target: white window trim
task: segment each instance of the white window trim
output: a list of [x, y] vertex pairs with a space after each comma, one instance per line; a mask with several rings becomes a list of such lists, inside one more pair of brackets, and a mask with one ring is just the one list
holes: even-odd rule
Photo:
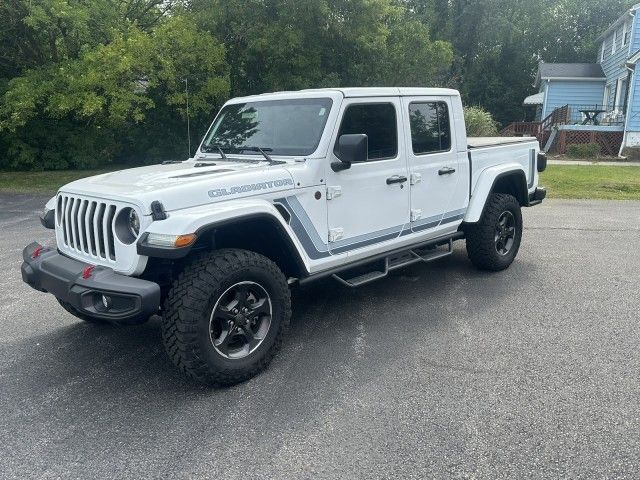
[[613, 109], [612, 113], [615, 115], [619, 114], [618, 113], [618, 109], [619, 103], [620, 93], [622, 82], [622, 78], [618, 78], [616, 81], [616, 91], [613, 104]]
[[606, 41], [607, 40], [603, 41], [601, 51], [600, 59], [601, 63], [604, 62], [605, 58], [606, 46]]
[[613, 56], [616, 52], [616, 35], [617, 31], [614, 30], [613, 34], [612, 35], [612, 50], [611, 52]]
[[613, 111], [614, 115], [618, 115], [622, 114], [622, 110], [618, 108], [622, 106], [621, 103], [621, 98], [623, 93], [622, 90], [622, 83], [629, 78], [626, 74], [617, 79], [616, 89], [616, 93], [614, 101], [614, 109]]
[[628, 29], [626, 21], [623, 25], [622, 43], [623, 47], [629, 44], [626, 42], [627, 31]]

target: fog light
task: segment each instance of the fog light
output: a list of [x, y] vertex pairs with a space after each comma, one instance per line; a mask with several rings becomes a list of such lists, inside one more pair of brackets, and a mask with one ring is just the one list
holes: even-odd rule
[[110, 297], [103, 294], [101, 297], [102, 306], [103, 306], [105, 310], [109, 310], [111, 308], [112, 304], [112, 300]]

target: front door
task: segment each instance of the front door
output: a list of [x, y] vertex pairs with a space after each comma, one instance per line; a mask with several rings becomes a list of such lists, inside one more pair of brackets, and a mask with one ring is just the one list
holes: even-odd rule
[[[368, 158], [365, 162], [353, 163], [349, 169], [337, 172], [329, 169], [327, 177], [327, 193], [329, 237], [329, 249], [336, 254], [370, 246], [398, 237], [409, 222], [409, 185], [404, 140], [400, 134], [402, 130], [401, 103], [398, 97], [383, 97], [374, 99], [349, 98], [344, 101], [341, 107], [339, 127], [331, 143], [335, 146], [341, 134], [366, 134], [368, 138]], [[335, 147], [329, 155], [330, 162], [338, 161]]]
[[403, 97], [403, 114], [408, 126], [405, 130], [408, 162], [411, 182], [411, 227], [414, 232], [426, 231], [460, 220], [464, 212], [462, 208], [465, 201], [464, 194], [460, 201], [452, 201], [459, 197], [460, 182], [463, 177], [459, 162], [459, 155], [454, 145], [454, 137], [452, 126], [451, 106], [449, 97]]

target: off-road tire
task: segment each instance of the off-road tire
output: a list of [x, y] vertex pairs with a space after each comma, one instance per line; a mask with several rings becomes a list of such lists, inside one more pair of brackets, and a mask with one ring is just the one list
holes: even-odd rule
[[[162, 337], [167, 353], [175, 365], [188, 376], [204, 384], [215, 386], [231, 385], [251, 378], [267, 367], [281, 345], [284, 333], [289, 324], [291, 313], [290, 291], [285, 276], [275, 263], [263, 256], [254, 252], [237, 249], [222, 249], [215, 251], [197, 254], [185, 267], [174, 282], [165, 300], [162, 321]], [[267, 292], [270, 297], [273, 311], [268, 332], [257, 349], [244, 358], [236, 359], [225, 358], [213, 347], [210, 330], [211, 313], [224, 292], [233, 285], [245, 281], [258, 282]]]
[[67, 312], [76, 317], [86, 322], [96, 324], [106, 324], [107, 322], [99, 318], [93, 317], [82, 313], [77, 310], [69, 303], [64, 301], [57, 298], [58, 302]]
[[[509, 267], [517, 255], [521, 241], [523, 224], [520, 205], [517, 199], [512, 195], [499, 193], [493, 193], [488, 197], [486, 205], [480, 221], [474, 224], [467, 224], [464, 228], [466, 239], [466, 247], [468, 256], [472, 263], [480, 270], [493, 271], [500, 271]], [[496, 228], [501, 215], [506, 212], [511, 212], [515, 221], [515, 235], [512, 246], [506, 254], [502, 255], [498, 253], [496, 246]]]

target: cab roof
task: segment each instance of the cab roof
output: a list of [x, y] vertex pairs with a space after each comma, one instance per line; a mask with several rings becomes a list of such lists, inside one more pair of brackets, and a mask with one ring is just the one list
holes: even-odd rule
[[459, 92], [453, 89], [435, 88], [407, 87], [351, 87], [347, 88], [338, 88], [310, 89], [295, 91], [285, 91], [266, 93], [233, 99], [234, 104], [239, 101], [262, 100], [266, 97], [274, 98], [283, 97], [290, 97], [290, 98], [314, 96], [320, 94], [334, 97], [340, 95], [346, 98], [363, 97], [382, 97], [405, 96], [460, 96]]
[[346, 97], [392, 96], [458, 96], [459, 94], [456, 90], [440, 88], [403, 87], [351, 87], [347, 88], [326, 89], [306, 90], [307, 91], [321, 92], [326, 91], [339, 91]]

